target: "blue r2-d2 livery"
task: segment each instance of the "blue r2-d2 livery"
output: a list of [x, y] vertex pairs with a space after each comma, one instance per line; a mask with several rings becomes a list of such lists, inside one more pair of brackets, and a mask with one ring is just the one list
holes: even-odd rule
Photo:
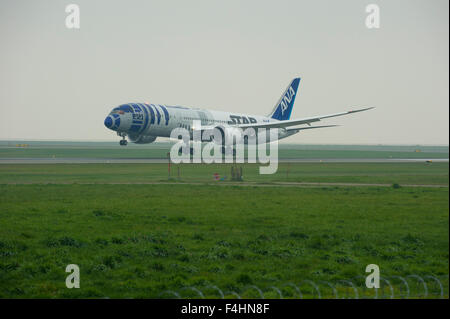
[[172, 130], [179, 127], [188, 129], [192, 140], [194, 128], [194, 121], [200, 121], [202, 130], [210, 130], [216, 128], [220, 130], [224, 137], [233, 134], [236, 129], [242, 129], [253, 128], [257, 133], [259, 129], [278, 128], [278, 139], [285, 138], [306, 129], [333, 127], [337, 125], [311, 126], [311, 123], [320, 121], [326, 118], [335, 117], [368, 110], [372, 107], [327, 115], [296, 119], [290, 119], [301, 78], [295, 78], [291, 82], [271, 112], [266, 116], [216, 111], [178, 106], [171, 106], [158, 104], [138, 103], [123, 104], [113, 109], [105, 119], [104, 124], [107, 128], [113, 130], [122, 138], [119, 145], [127, 145], [127, 138], [131, 141], [138, 144], [152, 143], [159, 137], [170, 137]]
[[135, 143], [141, 144], [154, 142], [158, 136], [168, 136], [164, 134], [167, 130], [170, 136], [169, 123], [170, 118], [168, 109], [164, 106], [144, 103], [130, 103], [114, 108], [104, 121], [105, 126], [110, 129], [116, 131], [118, 135], [124, 138], [120, 141], [120, 145], [127, 145], [126, 135]]

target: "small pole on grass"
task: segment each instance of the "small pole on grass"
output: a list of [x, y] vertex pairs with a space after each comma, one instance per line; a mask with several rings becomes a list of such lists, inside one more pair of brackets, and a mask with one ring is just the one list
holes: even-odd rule
[[168, 165], [168, 179], [170, 179], [170, 171], [171, 165], [170, 156], [170, 152], [167, 153]]
[[288, 162], [287, 165], [286, 176], [286, 180], [288, 180], [288, 176], [290, 168], [290, 162]]

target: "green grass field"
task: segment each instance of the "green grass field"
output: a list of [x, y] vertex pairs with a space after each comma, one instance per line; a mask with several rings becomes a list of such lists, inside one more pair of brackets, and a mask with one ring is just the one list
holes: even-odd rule
[[[448, 163], [279, 163], [276, 174], [264, 175], [259, 174], [260, 164], [249, 164], [237, 165], [243, 168], [244, 182], [270, 183], [279, 182], [307, 182], [364, 183], [371, 184], [376, 183], [426, 185], [431, 184], [448, 185]], [[28, 165], [1, 164], [0, 169], [0, 183], [124, 183], [167, 182], [169, 177], [168, 164], [38, 164]], [[230, 180], [231, 170], [231, 164], [212, 164], [208, 165], [190, 164], [172, 164], [170, 173], [171, 181], [176, 182], [196, 182], [225, 183]], [[214, 177], [215, 172], [227, 180], [223, 182], [215, 182]]]
[[[107, 184], [124, 183], [169, 182], [166, 164], [0, 165], [0, 298], [76, 298], [108, 297], [143, 298], [172, 297], [166, 290], [174, 291], [185, 297], [195, 296], [194, 292], [184, 287], [196, 286], [208, 297], [218, 297], [217, 291], [207, 287], [214, 284], [231, 297], [231, 290], [245, 297], [260, 297], [252, 285], [259, 287], [267, 298], [277, 298], [279, 294], [271, 286], [278, 287], [286, 299], [296, 297], [295, 290], [286, 284], [311, 280], [319, 285], [324, 281], [335, 283], [342, 279], [351, 279], [362, 284], [366, 265], [373, 263], [380, 266], [381, 275], [390, 280], [398, 297], [403, 291], [403, 285], [389, 276], [432, 275], [440, 279], [444, 285], [444, 295], [448, 298], [449, 224], [448, 163], [374, 164], [303, 163], [280, 165], [278, 173], [273, 175], [258, 175], [257, 165], [244, 165], [244, 183], [256, 183], [243, 187], [226, 182], [213, 181], [213, 173], [229, 174], [230, 165], [180, 165], [180, 182], [193, 182], [188, 185], [177, 182], [178, 165], [172, 165], [172, 181], [168, 184]], [[274, 182], [296, 181], [400, 184], [402, 187], [333, 187], [279, 187]], [[81, 289], [65, 288], [65, 266], [72, 263], [81, 266]], [[420, 284], [410, 279], [410, 296], [419, 296], [422, 292]], [[301, 288], [305, 298], [316, 297], [312, 288], [304, 284]], [[439, 188], [409, 187], [405, 184], [448, 185]], [[333, 293], [321, 285], [322, 297], [334, 297]], [[437, 287], [428, 279], [429, 294], [437, 293]], [[339, 297], [343, 297], [349, 290], [338, 286]]]

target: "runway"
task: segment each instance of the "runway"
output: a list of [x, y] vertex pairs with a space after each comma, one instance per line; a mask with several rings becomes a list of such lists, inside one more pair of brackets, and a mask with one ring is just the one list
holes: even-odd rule
[[[168, 158], [151, 158], [147, 159], [143, 158], [0, 158], [0, 164], [147, 164], [168, 163]], [[440, 162], [449, 163], [449, 158], [429, 159], [415, 159], [405, 158], [401, 159], [385, 158], [322, 158], [324, 159], [316, 158], [306, 159], [298, 158], [288, 159], [284, 158], [277, 161], [280, 163], [413, 163]]]

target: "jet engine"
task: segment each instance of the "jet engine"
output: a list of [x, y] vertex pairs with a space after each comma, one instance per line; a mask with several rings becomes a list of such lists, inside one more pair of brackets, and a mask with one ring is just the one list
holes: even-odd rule
[[146, 144], [151, 143], [155, 141], [157, 137], [156, 136], [148, 135], [143, 135], [133, 136], [129, 135], [129, 139], [134, 143], [139, 144]]
[[231, 146], [239, 144], [247, 144], [249, 139], [255, 138], [256, 134], [254, 129], [243, 130], [239, 128], [233, 127], [229, 127], [217, 126], [215, 129], [219, 131], [221, 136], [221, 141], [215, 140], [215, 142], [225, 146]]

